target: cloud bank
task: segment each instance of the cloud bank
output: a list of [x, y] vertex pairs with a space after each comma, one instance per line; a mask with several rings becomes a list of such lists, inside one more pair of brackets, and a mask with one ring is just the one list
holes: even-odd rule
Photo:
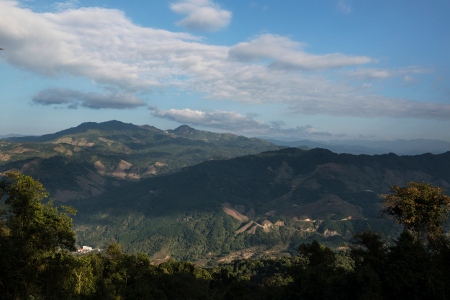
[[155, 107], [151, 107], [149, 108], [154, 116], [178, 122], [183, 124], [187, 124], [197, 126], [209, 127], [224, 130], [239, 131], [243, 129], [246, 130], [252, 130], [264, 128], [266, 129], [269, 127], [263, 123], [265, 122], [257, 121], [251, 116], [245, 116], [236, 112], [232, 112], [216, 110], [212, 112], [205, 112], [198, 110], [192, 110], [187, 108], [182, 110], [172, 109], [165, 111], [160, 110]]
[[374, 61], [370, 57], [362, 56], [354, 56], [337, 53], [321, 55], [310, 54], [303, 51], [300, 43], [293, 41], [286, 37], [270, 34], [264, 34], [248, 42], [242, 42], [230, 48], [229, 53], [230, 58], [245, 62], [251, 62], [261, 60], [270, 60], [269, 67], [280, 69], [295, 69], [312, 71], [325, 70], [369, 63]]
[[[323, 115], [353, 117], [373, 117], [450, 119], [450, 104], [422, 102], [399, 98], [392, 98], [376, 94], [360, 85], [349, 84], [348, 79], [368, 80], [398, 77], [411, 83], [419, 69], [405, 68], [399, 71], [373, 68], [378, 59], [367, 56], [338, 53], [316, 54], [305, 51], [303, 44], [288, 37], [271, 34], [264, 34], [231, 46], [219, 46], [206, 43], [201, 37], [191, 34], [144, 27], [134, 24], [119, 10], [100, 8], [78, 8], [46, 13], [38, 13], [20, 6], [15, 0], [0, 0], [0, 41], [4, 50], [0, 59], [21, 69], [51, 77], [77, 77], [89, 79], [105, 92], [94, 95], [67, 89], [48, 89], [36, 94], [33, 100], [36, 104], [73, 107], [104, 108], [126, 108], [143, 106], [144, 102], [134, 95], [143, 95], [170, 88], [202, 94], [207, 99], [236, 102], [255, 105], [277, 103], [286, 109], [286, 113], [302, 115]], [[190, 16], [200, 7], [212, 8], [217, 14], [223, 11], [211, 1], [193, 0], [174, 3], [170, 7], [175, 11], [184, 12]], [[213, 113], [209, 118], [220, 116]], [[230, 20], [223, 16], [221, 20]]]
[[116, 109], [135, 108], [141, 106], [146, 106], [145, 102], [131, 94], [126, 94], [115, 91], [105, 94], [100, 94], [91, 92], [85, 93], [69, 89], [52, 88], [54, 89], [47, 89], [37, 93], [32, 100], [34, 103], [44, 105], [60, 105], [65, 106], [68, 108], [76, 109], [80, 106], [82, 107], [96, 109], [102, 109], [109, 108]]
[[268, 124], [262, 121], [256, 120], [254, 115], [243, 115], [233, 111], [223, 111], [217, 110], [210, 112], [206, 112], [198, 110], [184, 109], [180, 109], [160, 110], [156, 107], [149, 107], [149, 109], [155, 117], [171, 120], [183, 124], [213, 128], [225, 131], [232, 131], [247, 135], [268, 135], [276, 137], [291, 138], [312, 138], [329, 137], [334, 136], [330, 133], [321, 131], [310, 125], [300, 127], [286, 128], [284, 122], [280, 121]]

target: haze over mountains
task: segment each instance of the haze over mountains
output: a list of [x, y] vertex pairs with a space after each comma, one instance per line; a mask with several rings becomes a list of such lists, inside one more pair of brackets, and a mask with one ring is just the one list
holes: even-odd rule
[[267, 138], [266, 140], [280, 146], [297, 147], [324, 148], [336, 153], [363, 154], [370, 154], [368, 155], [394, 153], [400, 155], [414, 155], [427, 153], [438, 154], [450, 151], [450, 143], [445, 141], [424, 139], [405, 140], [401, 139], [393, 140], [338, 140], [316, 141], [307, 140], [293, 141], [284, 141]]
[[[304, 149], [313, 148], [324, 148], [336, 153], [363, 154], [369, 154], [367, 155], [394, 153], [400, 155], [414, 155], [427, 153], [438, 154], [450, 151], [450, 142], [441, 140], [431, 139], [416, 139], [408, 140], [404, 139], [388, 140], [369, 140], [365, 139], [357, 140], [282, 140], [265, 137], [259, 137], [259, 139], [265, 140], [275, 145], [285, 147], [303, 147]], [[70, 133], [74, 130], [81, 130], [90, 126], [101, 128], [105, 126], [100, 124], [107, 124], [111, 125], [111, 122], [98, 123], [88, 122], [74, 128], [65, 130], [52, 134], [48, 134], [41, 136], [28, 136], [16, 134], [1, 135], [0, 139], [6, 139], [14, 141], [47, 141], [59, 136]], [[174, 130], [167, 130], [167, 132], [180, 132], [182, 128], [192, 128], [185, 125], [183, 125]], [[165, 132], [152, 126], [145, 125], [141, 128], [152, 128], [161, 132]], [[133, 126], [137, 125], [127, 124]]]
[[315, 239], [334, 247], [346, 245], [353, 234], [369, 228], [388, 235], [395, 235], [398, 230], [391, 222], [379, 217], [381, 202], [379, 194], [388, 193], [392, 185], [404, 186], [410, 181], [429, 182], [448, 189], [450, 185], [450, 153], [401, 156], [395, 154], [371, 155], [337, 154], [325, 149], [305, 149], [281, 147], [260, 139], [201, 131], [185, 126], [165, 131], [149, 126], [139, 126], [112, 121], [103, 123], [84, 123], [77, 127], [38, 137], [18, 137], [0, 141], [0, 172], [19, 170], [40, 180], [56, 200], [79, 210], [75, 220], [78, 244], [102, 247], [114, 241], [121, 243], [126, 251], [147, 253], [157, 262], [171, 257], [206, 262], [227, 260], [255, 255], [275, 255], [294, 253], [300, 242]]

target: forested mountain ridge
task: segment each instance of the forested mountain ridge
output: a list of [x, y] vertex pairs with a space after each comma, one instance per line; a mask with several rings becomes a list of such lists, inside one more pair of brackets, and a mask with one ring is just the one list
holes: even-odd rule
[[117, 240], [128, 251], [142, 251], [152, 256], [156, 260], [170, 257], [192, 260], [224, 260], [250, 256], [256, 253], [271, 255], [294, 252], [301, 242], [316, 239], [332, 247], [344, 246], [353, 235], [369, 228], [388, 235], [395, 235], [399, 228], [380, 216], [381, 202], [380, 194], [388, 193], [392, 185], [404, 186], [410, 181], [429, 182], [447, 189], [450, 185], [450, 152], [438, 155], [399, 156], [392, 154], [371, 156], [361, 155], [336, 154], [324, 149], [301, 150], [293, 148], [224, 160], [208, 161], [169, 175], [145, 179], [126, 188], [119, 187], [89, 201], [80, 201], [71, 203], [80, 210], [75, 220], [79, 243], [101, 246]]
[[41, 181], [55, 200], [74, 206], [79, 211], [74, 220], [78, 244], [103, 247], [113, 242], [119, 242], [127, 252], [144, 252], [157, 262], [172, 258], [209, 263], [231, 260], [238, 257], [249, 257], [256, 254], [267, 255], [293, 254], [301, 242], [314, 239], [333, 247], [345, 246], [354, 234], [369, 228], [388, 235], [395, 235], [400, 229], [379, 216], [381, 201], [379, 194], [387, 193], [392, 185], [405, 186], [409, 181], [428, 182], [448, 189], [450, 184], [450, 152], [437, 155], [427, 154], [413, 156], [337, 154], [324, 149], [303, 150], [296, 148], [280, 148], [262, 140], [196, 130], [187, 126], [165, 131], [147, 125], [139, 126], [112, 121], [103, 123], [84, 123], [77, 127], [41, 137], [25, 137], [0, 141], [0, 172], [18, 170]]
[[336, 153], [362, 154], [375, 155], [393, 153], [400, 155], [418, 155], [426, 153], [439, 154], [450, 151], [450, 142], [441, 140], [425, 139], [420, 139], [406, 140], [402, 139], [388, 140], [334, 140], [314, 141], [310, 140], [288, 141], [283, 141], [267, 138], [262, 138], [277, 145], [291, 147], [324, 148]]
[[220, 134], [196, 130], [187, 126], [181, 126], [174, 130], [164, 131], [149, 125], [138, 126], [117, 121], [110, 121], [101, 123], [90, 122], [52, 134], [35, 137], [18, 137], [0, 140], [0, 173], [15, 169], [40, 180], [57, 200], [64, 200], [91, 197], [102, 193], [112, 185], [126, 185], [131, 181], [178, 171], [182, 168], [212, 159], [225, 159], [248, 154], [254, 154], [269, 150], [280, 149], [280, 147], [259, 139], [251, 139], [230, 134]]

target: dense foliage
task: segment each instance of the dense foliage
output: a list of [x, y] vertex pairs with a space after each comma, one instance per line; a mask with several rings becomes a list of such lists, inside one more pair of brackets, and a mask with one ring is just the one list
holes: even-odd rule
[[63, 286], [57, 286], [64, 283], [61, 279], [68, 275], [71, 271], [70, 263], [73, 259], [69, 251], [75, 251], [75, 235], [72, 229], [72, 220], [67, 214], [74, 213], [73, 209], [65, 208], [60, 209], [54, 206], [52, 202], [42, 203], [47, 194], [42, 185], [30, 177], [17, 173], [7, 173], [7, 179], [0, 181], [0, 197], [1, 201], [0, 222], [0, 288], [4, 296], [8, 298], [23, 298], [27, 295], [37, 294], [48, 295], [60, 290]]
[[[69, 214], [74, 212], [69, 208], [58, 209], [52, 202], [43, 203], [46, 193], [41, 184], [30, 177], [11, 172], [0, 184], [2, 207], [0, 225], [0, 299], [221, 299], [450, 299], [450, 240], [442, 229], [443, 215], [448, 212], [449, 197], [443, 194], [442, 190], [427, 184], [410, 183], [407, 188], [393, 188], [393, 192], [385, 197], [386, 201], [385, 212], [391, 215], [404, 226], [404, 231], [394, 240], [386, 241], [377, 233], [366, 231], [355, 236], [352, 246], [348, 250], [336, 252], [315, 241], [300, 245], [295, 256], [276, 259], [261, 259], [237, 260], [210, 268], [201, 268], [189, 262], [170, 260], [155, 266], [145, 254], [124, 254], [119, 244], [113, 243], [104, 251], [81, 255], [67, 252], [74, 249], [74, 235]], [[420, 209], [406, 209], [419, 205]], [[418, 189], [415, 193], [407, 189]], [[418, 226], [412, 226], [414, 219]]]
[[[173, 258], [195, 260], [202, 257], [209, 257], [209, 253], [224, 255], [234, 251], [260, 245], [269, 248], [276, 246], [293, 255], [301, 242], [310, 242], [315, 239], [329, 247], [335, 248], [347, 244], [353, 235], [369, 229], [395, 238], [401, 229], [385, 218], [379, 218], [382, 201], [378, 194], [386, 193], [392, 185], [406, 186], [407, 181], [450, 182], [450, 152], [442, 155], [398, 156], [393, 154], [376, 156], [336, 154], [323, 149], [302, 150], [291, 148], [240, 157], [229, 160], [211, 160], [170, 175], [144, 179], [129, 186], [112, 187], [99, 196], [70, 203], [80, 212], [75, 218], [77, 238], [80, 244], [104, 247], [115, 240], [120, 243], [125, 251], [135, 253], [141, 252], [153, 256], [163, 252]], [[225, 214], [221, 208], [225, 202], [260, 225], [267, 219], [273, 223], [284, 221], [284, 226], [270, 228], [269, 232], [265, 232], [259, 227], [254, 234], [236, 234], [237, 230], [245, 226], [245, 222], [240, 223]]]

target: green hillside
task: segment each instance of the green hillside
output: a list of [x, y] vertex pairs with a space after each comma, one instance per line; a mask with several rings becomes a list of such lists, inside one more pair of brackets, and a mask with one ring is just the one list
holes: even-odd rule
[[409, 181], [428, 182], [448, 189], [450, 184], [450, 152], [438, 155], [427, 154], [414, 156], [337, 154], [323, 149], [302, 150], [297, 148], [280, 148], [263, 140], [196, 130], [187, 126], [165, 131], [147, 125], [141, 126], [111, 121], [102, 123], [88, 123], [53, 134], [36, 137], [25, 137], [0, 140], [0, 172], [18, 170], [41, 181], [56, 201], [74, 206], [78, 211], [75, 221], [78, 245], [104, 247], [113, 242], [119, 242], [127, 252], [149, 254], [156, 263], [171, 258], [196, 261], [203, 264], [212, 264], [255, 256], [277, 256], [295, 253], [299, 244], [315, 239], [333, 248], [346, 246], [353, 234], [369, 229], [394, 237], [400, 229], [380, 216], [381, 202], [379, 194], [388, 193], [392, 185], [405, 186]]
[[146, 179], [126, 187], [118, 187], [88, 201], [78, 201], [70, 204], [80, 209], [75, 219], [79, 243], [102, 247], [114, 241], [121, 243], [126, 251], [147, 253], [157, 260], [163, 260], [170, 257], [202, 261], [224, 261], [257, 254], [275, 256], [285, 253], [294, 253], [300, 242], [316, 239], [332, 247], [345, 246], [355, 233], [371, 229], [389, 236], [396, 235], [399, 229], [386, 219], [380, 218], [381, 200], [377, 195], [388, 192], [392, 185], [404, 186], [408, 181], [429, 182], [448, 189], [450, 178], [450, 152], [440, 155], [398, 156], [393, 154], [374, 156], [336, 154], [324, 149], [303, 150], [291, 148], [225, 160], [207, 161], [173, 174]]
[[256, 154], [261, 152], [281, 148], [266, 141], [228, 134], [219, 134], [195, 130], [187, 126], [182, 126], [174, 130], [164, 131], [148, 125], [138, 126], [117, 121], [111, 121], [102, 123], [84, 123], [74, 128], [38, 137], [23, 137], [0, 140], [0, 172], [15, 169], [40, 180], [57, 200], [63, 201], [96, 196], [113, 186], [127, 186], [130, 181], [137, 181], [144, 178], [175, 172], [185, 167], [197, 164], [204, 161], [215, 159], [226, 159], [248, 154]]

